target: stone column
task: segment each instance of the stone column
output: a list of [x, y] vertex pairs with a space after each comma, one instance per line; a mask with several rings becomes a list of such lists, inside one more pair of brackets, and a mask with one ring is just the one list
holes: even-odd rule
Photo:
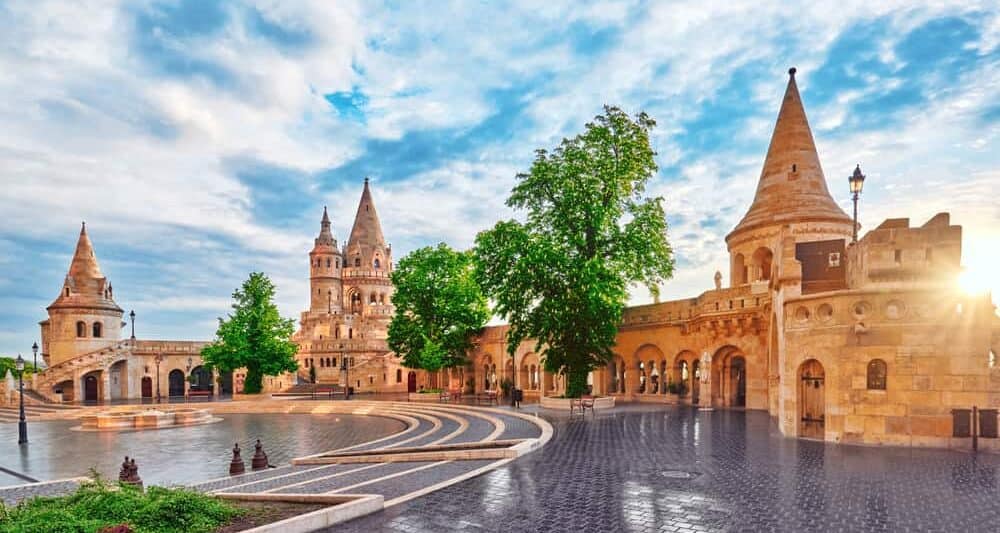
[[216, 369], [213, 368], [211, 376], [212, 382], [212, 394], [213, 398], [218, 398], [220, 393], [221, 385], [219, 381], [219, 375]]
[[104, 402], [110, 402], [111, 398], [110, 369], [110, 366], [109, 368], [103, 369], [101, 372], [100, 386], [99, 395]]

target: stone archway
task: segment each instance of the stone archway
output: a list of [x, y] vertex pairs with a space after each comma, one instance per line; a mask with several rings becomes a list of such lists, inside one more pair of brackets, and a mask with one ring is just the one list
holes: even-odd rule
[[183, 396], [185, 395], [185, 390], [184, 383], [185, 379], [184, 372], [178, 369], [174, 369], [169, 372], [168, 377], [168, 396], [172, 397]]
[[635, 364], [638, 371], [638, 393], [655, 394], [659, 391], [663, 381], [659, 371], [657, 362], [663, 360], [664, 356], [661, 350], [655, 344], [644, 344], [637, 349], [634, 355]]
[[83, 393], [82, 397], [82, 401], [86, 403], [98, 403], [102, 397], [101, 390], [103, 387], [101, 386], [102, 374], [102, 370], [96, 370], [85, 374], [82, 378], [82, 389]]
[[825, 371], [821, 363], [814, 359], [809, 359], [802, 364], [799, 370], [799, 392], [798, 396], [799, 428], [799, 437], [823, 439], [825, 435]]
[[746, 393], [747, 379], [746, 358], [740, 349], [730, 344], [717, 349], [712, 358], [711, 382], [712, 394], [712, 404], [718, 406], [741, 407], [746, 407]]
[[694, 399], [694, 393], [700, 385], [696, 376], [695, 365], [699, 358], [692, 350], [683, 350], [677, 354], [674, 360], [674, 366], [673, 377], [671, 383], [674, 389], [678, 391], [679, 396], [684, 397], [688, 397]]
[[200, 365], [193, 368], [190, 373], [191, 381], [190, 390], [200, 392], [212, 392], [214, 388], [214, 384], [212, 382], [212, 375], [210, 371], [203, 366]]
[[129, 397], [128, 369], [126, 360], [122, 360], [114, 363], [109, 367], [109, 390], [111, 400], [117, 400], [124, 399]]

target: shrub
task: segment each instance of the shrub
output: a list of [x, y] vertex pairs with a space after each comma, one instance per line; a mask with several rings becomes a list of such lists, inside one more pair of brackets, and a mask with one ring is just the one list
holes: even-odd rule
[[99, 479], [94, 482], [86, 483], [72, 494], [60, 497], [37, 497], [22, 502], [17, 506], [0, 514], [0, 532], [21, 533], [44, 531], [54, 533], [90, 533], [107, 529], [111, 531], [133, 531], [137, 533], [208, 533], [238, 516], [241, 511], [219, 499], [189, 490], [151, 487], [145, 492], [128, 485], [112, 486]]

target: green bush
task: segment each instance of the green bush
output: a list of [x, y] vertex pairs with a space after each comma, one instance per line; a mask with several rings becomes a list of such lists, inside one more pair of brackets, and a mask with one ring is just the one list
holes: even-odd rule
[[42, 531], [53, 533], [94, 533], [105, 527], [127, 524], [137, 533], [209, 533], [240, 515], [242, 511], [219, 499], [189, 490], [151, 487], [145, 492], [126, 485], [110, 485], [98, 479], [92, 483], [86, 483], [71, 495], [59, 497], [39, 497], [24, 501], [14, 508], [5, 508], [0, 514], [0, 533], [24, 533]]

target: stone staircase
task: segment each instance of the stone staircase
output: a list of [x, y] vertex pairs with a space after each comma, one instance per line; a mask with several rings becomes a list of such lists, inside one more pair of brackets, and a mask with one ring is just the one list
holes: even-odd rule
[[[81, 407], [75, 406], [51, 404], [28, 404], [26, 401], [25, 408], [26, 421], [37, 420], [44, 415], [55, 413], [81, 409]], [[17, 423], [19, 420], [19, 406], [15, 404], [11, 406], [4, 406], [0, 407], [0, 424], [5, 423]]]
[[35, 397], [47, 403], [61, 403], [62, 398], [53, 392], [54, 386], [67, 380], [74, 381], [80, 371], [86, 372], [97, 369], [106, 369], [115, 359], [131, 351], [134, 341], [130, 339], [126, 339], [104, 348], [80, 355], [71, 359], [49, 367], [37, 374], [32, 383], [25, 383], [26, 391], [26, 399]]

